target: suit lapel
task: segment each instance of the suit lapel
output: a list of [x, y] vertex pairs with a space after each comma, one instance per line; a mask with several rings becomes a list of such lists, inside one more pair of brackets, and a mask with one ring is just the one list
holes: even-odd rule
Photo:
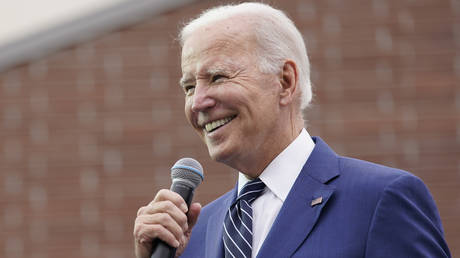
[[237, 185], [231, 192], [226, 195], [222, 201], [222, 205], [218, 205], [218, 209], [209, 217], [207, 224], [207, 230], [205, 244], [206, 242], [206, 258], [224, 258], [223, 242], [222, 238], [223, 228], [223, 223], [226, 213], [232, 202], [236, 199]]
[[335, 186], [326, 184], [339, 175], [338, 160], [335, 153], [319, 138], [313, 138], [316, 143], [315, 147], [309, 158], [295, 182], [282, 207], [257, 256], [260, 257], [290, 257], [308, 237], [320, 217], [322, 211], [327, 204], [330, 198], [334, 194]]

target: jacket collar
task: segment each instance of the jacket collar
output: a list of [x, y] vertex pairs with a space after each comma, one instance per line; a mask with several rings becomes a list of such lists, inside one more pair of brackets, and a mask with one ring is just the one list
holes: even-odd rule
[[[339, 176], [339, 169], [337, 156], [327, 144], [318, 137], [312, 137], [316, 144], [314, 150], [307, 161], [293, 186], [259, 252], [257, 257], [290, 257], [308, 237], [315, 224], [317, 223], [323, 209], [327, 204], [334, 192], [335, 186], [327, 184]], [[280, 236], [283, 236], [283, 241], [280, 241]]]
[[[324, 207], [327, 205], [328, 201], [334, 193], [335, 187], [328, 184], [339, 176], [339, 169], [337, 156], [327, 144], [320, 137], [312, 137], [315, 143], [315, 147], [300, 173], [286, 199], [278, 215], [257, 256], [258, 257], [290, 257], [308, 237], [311, 231], [318, 220]], [[205, 241], [206, 245], [206, 258], [216, 258], [223, 257], [222, 227], [225, 215], [232, 202], [237, 198], [237, 184], [234, 189], [222, 197], [222, 203], [209, 218], [207, 225], [207, 232]], [[280, 242], [280, 236], [284, 237]]]

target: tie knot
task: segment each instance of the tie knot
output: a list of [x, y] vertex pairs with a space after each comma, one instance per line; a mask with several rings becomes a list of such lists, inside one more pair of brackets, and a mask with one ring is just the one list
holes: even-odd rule
[[257, 198], [262, 194], [265, 188], [265, 184], [258, 178], [255, 179], [246, 183], [241, 190], [239, 195], [237, 199], [238, 201], [243, 200], [247, 201], [250, 204]]

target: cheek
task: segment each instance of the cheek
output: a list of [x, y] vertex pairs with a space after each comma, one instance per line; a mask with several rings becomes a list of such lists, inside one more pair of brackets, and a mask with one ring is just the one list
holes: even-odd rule
[[185, 100], [184, 111], [186, 117], [189, 122], [191, 122], [191, 116], [192, 112], [191, 109], [191, 105], [190, 101]]

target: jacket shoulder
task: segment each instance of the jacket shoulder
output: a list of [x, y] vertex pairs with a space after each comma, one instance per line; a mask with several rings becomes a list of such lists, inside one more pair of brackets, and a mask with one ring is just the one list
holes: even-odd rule
[[361, 188], [363, 190], [367, 189], [373, 192], [382, 191], [396, 180], [400, 178], [411, 178], [417, 181], [421, 181], [418, 177], [407, 171], [378, 164], [362, 160], [346, 157], [338, 156], [339, 163], [340, 175], [339, 179], [349, 183], [358, 184]]
[[372, 216], [365, 219], [369, 223], [368, 228], [366, 246], [366, 257], [450, 257], [449, 250], [444, 239], [444, 234], [439, 214], [434, 201], [428, 189], [421, 179], [409, 172], [365, 161], [344, 157], [339, 157], [340, 176], [337, 183], [342, 185], [348, 199], [353, 199], [353, 202], [359, 203], [359, 210], [369, 209], [368, 214]]

